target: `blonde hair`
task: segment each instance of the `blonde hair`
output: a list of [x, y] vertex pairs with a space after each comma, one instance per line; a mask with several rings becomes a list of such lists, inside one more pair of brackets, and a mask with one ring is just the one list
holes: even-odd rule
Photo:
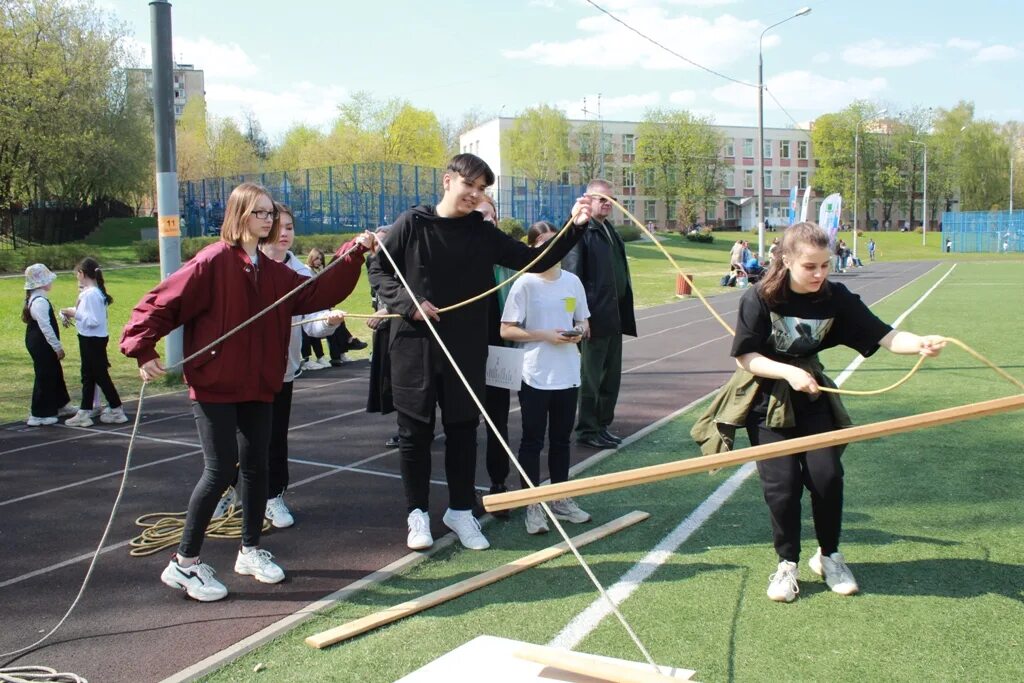
[[494, 212], [495, 222], [497, 222], [499, 217], [498, 210], [497, 206], [494, 199], [487, 193], [483, 193], [481, 199], [480, 203], [486, 202], [491, 206]]
[[[221, 239], [237, 247], [246, 235], [248, 218], [256, 208], [257, 203], [261, 197], [266, 197], [276, 209], [272, 196], [263, 186], [253, 183], [246, 182], [235, 187], [228, 199], [223, 223], [221, 229]], [[275, 216], [270, 233], [267, 237], [259, 240], [261, 244], [265, 242], [276, 242], [279, 235], [279, 223]]]

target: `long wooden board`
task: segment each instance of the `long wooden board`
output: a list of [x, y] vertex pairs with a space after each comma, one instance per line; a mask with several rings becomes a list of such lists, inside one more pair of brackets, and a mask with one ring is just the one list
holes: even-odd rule
[[649, 669], [639, 669], [629, 666], [612, 662], [598, 660], [575, 652], [548, 647], [526, 644], [513, 653], [516, 657], [568, 672], [581, 674], [594, 679], [611, 683], [678, 683], [681, 679], [655, 672]]
[[[569, 546], [563, 542], [523, 557], [501, 566], [413, 600], [408, 601], [306, 638], [305, 643], [318, 650], [411, 615], [491, 584], [559, 556], [569, 551]], [[619, 518], [572, 538], [573, 545], [578, 548], [634, 525], [648, 518], [650, 513], [634, 511]]]
[[734, 466], [748, 462], [779, 457], [813, 449], [851, 443], [1020, 409], [1024, 407], [1024, 393], [1013, 396], [970, 404], [884, 421], [717, 454], [688, 459], [511, 492], [484, 496], [482, 500], [486, 510], [491, 512], [569, 497], [585, 495]]

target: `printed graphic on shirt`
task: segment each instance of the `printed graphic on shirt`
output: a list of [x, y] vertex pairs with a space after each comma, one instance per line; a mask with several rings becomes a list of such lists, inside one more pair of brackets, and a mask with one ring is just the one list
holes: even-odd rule
[[805, 356], [813, 352], [820, 346], [833, 325], [834, 318], [820, 319], [807, 319], [791, 316], [784, 316], [771, 312], [772, 328], [769, 344], [779, 353], [794, 356]]

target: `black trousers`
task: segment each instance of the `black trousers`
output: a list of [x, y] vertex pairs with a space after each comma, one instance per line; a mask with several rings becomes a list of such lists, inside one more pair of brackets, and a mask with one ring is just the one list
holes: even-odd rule
[[193, 409], [204, 458], [204, 471], [190, 498], [182, 539], [178, 549], [179, 556], [197, 557], [201, 549], [206, 529], [222, 494], [238, 474], [241, 481], [241, 497], [243, 509], [242, 545], [248, 547], [259, 546], [267, 497], [268, 448], [271, 432], [273, 404], [264, 402], [220, 403], [193, 402]]
[[[506, 443], [508, 442], [508, 419], [510, 407], [510, 391], [502, 388], [487, 386], [484, 401], [487, 414]], [[487, 428], [486, 467], [492, 486], [503, 486], [510, 472], [510, 464], [508, 455], [491, 429]]]
[[[545, 390], [533, 388], [524, 382], [519, 393], [522, 422], [522, 436], [518, 456], [519, 461], [530, 480], [536, 485], [540, 480], [539, 456], [544, 444], [544, 432], [548, 430], [548, 467], [551, 483], [567, 482], [570, 459], [570, 437], [576, 414], [578, 389]], [[529, 485], [520, 477], [523, 489]]]
[[37, 417], [56, 417], [60, 409], [68, 403], [70, 399], [63, 374], [61, 363], [51, 346], [44, 342], [34, 342], [27, 345], [33, 362], [34, 374], [34, 379], [31, 403], [31, 415]]
[[94, 393], [98, 385], [112, 410], [121, 406], [122, 402], [109, 374], [110, 365], [107, 354], [108, 337], [95, 337], [78, 335], [81, 360], [82, 401], [81, 399], [80, 410], [93, 410]]
[[301, 355], [302, 359], [309, 359], [312, 351], [317, 359], [322, 358], [324, 354], [322, 339], [310, 336], [303, 332], [302, 334]]
[[288, 434], [294, 382], [284, 382], [280, 391], [275, 395], [272, 407], [271, 430], [269, 442], [268, 465], [268, 498], [273, 498], [282, 494], [287, 488], [289, 481], [288, 456]]
[[[764, 499], [769, 508], [775, 549], [780, 559], [798, 563], [800, 555], [801, 500], [804, 486], [810, 491], [813, 521], [818, 542], [823, 554], [830, 555], [838, 549], [841, 530], [843, 502], [843, 469], [840, 458], [841, 448], [829, 447], [781, 457], [760, 461], [756, 465], [761, 480]], [[765, 424], [765, 414], [753, 412], [749, 413], [746, 427], [752, 445], [772, 443], [792, 438], [834, 431], [835, 425], [831, 412], [826, 409], [798, 413], [796, 427], [784, 429], [770, 429]]]
[[[432, 414], [430, 422], [423, 422], [399, 410], [397, 414], [401, 471], [408, 512], [418, 509], [428, 511], [431, 467], [431, 444], [433, 440], [435, 420]], [[443, 423], [445, 437], [445, 469], [449, 492], [449, 507], [454, 510], [471, 510], [475, 502], [476, 434], [479, 417], [470, 421], [454, 423]]]
[[331, 335], [327, 337], [330, 359], [335, 361], [340, 360], [340, 356], [349, 350], [349, 341], [353, 336], [343, 321], [340, 326]]

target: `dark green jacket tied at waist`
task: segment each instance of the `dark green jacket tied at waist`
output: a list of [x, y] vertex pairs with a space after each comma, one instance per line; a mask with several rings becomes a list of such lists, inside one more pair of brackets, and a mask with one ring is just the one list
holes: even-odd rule
[[[718, 393], [705, 413], [697, 421], [689, 434], [699, 444], [704, 455], [724, 452], [732, 449], [736, 430], [743, 426], [758, 394], [761, 382], [765, 381], [740, 367]], [[792, 389], [786, 380], [771, 381], [772, 386], [769, 397], [766, 424], [771, 429], [795, 427], [795, 418], [792, 400]], [[836, 388], [835, 383], [824, 374], [824, 368], [816, 355], [809, 358], [791, 359], [789, 363], [810, 373], [820, 386]], [[817, 399], [829, 402], [837, 429], [847, 428], [853, 424], [838, 394], [822, 392]]]

